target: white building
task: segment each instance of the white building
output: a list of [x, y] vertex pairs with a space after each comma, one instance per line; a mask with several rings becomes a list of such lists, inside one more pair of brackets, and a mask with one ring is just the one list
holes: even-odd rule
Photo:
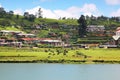
[[113, 43], [116, 45], [120, 44], [120, 27], [117, 28], [115, 33], [117, 33], [113, 36], [112, 36], [114, 40]]
[[118, 27], [116, 31], [116, 35], [119, 36], [120, 36], [120, 27]]
[[87, 27], [87, 31], [90, 32], [100, 31], [104, 31], [105, 29], [106, 28], [102, 25], [88, 25]]

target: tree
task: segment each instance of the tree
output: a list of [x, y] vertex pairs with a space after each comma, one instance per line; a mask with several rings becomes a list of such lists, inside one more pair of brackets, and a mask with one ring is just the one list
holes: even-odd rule
[[36, 17], [32, 14], [30, 14], [27, 12], [24, 13], [24, 18], [28, 20], [33, 22], [35, 18]]
[[5, 16], [6, 12], [3, 7], [0, 7], [0, 18], [3, 18]]
[[97, 20], [107, 20], [108, 18], [108, 17], [101, 15], [102, 16], [98, 16]]
[[4, 11], [5, 11], [3, 7], [0, 7], [0, 13]]
[[41, 8], [39, 8], [36, 16], [38, 18], [42, 18], [42, 12]]
[[14, 12], [13, 11], [9, 11], [8, 14], [11, 16], [13, 16]]
[[86, 35], [87, 31], [86, 32], [87, 25], [84, 15], [81, 15], [81, 16], [78, 20], [79, 25], [79, 29], [78, 33], [79, 31], [79, 36], [82, 37], [84, 37]]
[[29, 18], [29, 13], [28, 12], [24, 12], [24, 18], [27, 19]]
[[14, 12], [13, 11], [9, 11], [8, 13], [7, 11], [6, 18], [11, 19], [14, 14]]
[[4, 20], [0, 20], [0, 25], [5, 26], [9, 26], [11, 24], [9, 20], [7, 19], [2, 19]]
[[62, 20], [66, 20], [66, 17], [63, 17]]
[[34, 22], [34, 21], [36, 17], [32, 14], [31, 15], [30, 13], [29, 18], [28, 20], [32, 22]]
[[19, 19], [19, 15], [17, 13], [16, 18], [17, 19]]

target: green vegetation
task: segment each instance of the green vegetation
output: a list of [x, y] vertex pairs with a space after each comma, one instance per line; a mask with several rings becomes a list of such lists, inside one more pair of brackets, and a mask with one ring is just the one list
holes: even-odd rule
[[43, 18], [36, 18], [35, 21], [35, 23], [42, 24], [42, 23], [49, 24], [57, 23], [60, 24], [73, 25], [78, 25], [77, 20], [78, 19], [57, 19], [59, 20], [55, 19]]
[[40, 62], [57, 63], [120, 63], [120, 50], [118, 49], [99, 49], [95, 48], [87, 49], [86, 51], [86, 49], [64, 48], [66, 49], [60, 48], [35, 48], [37, 49], [29, 48], [21, 48], [23, 49], [9, 48], [1, 47], [0, 56], [0, 62]]
[[[110, 33], [114, 32], [115, 29], [120, 26], [120, 21], [119, 17], [108, 17], [101, 15], [103, 16], [96, 17], [92, 15], [90, 16], [84, 16], [81, 22], [79, 17], [79, 19], [69, 18], [65, 18], [65, 17], [57, 19], [42, 18], [41, 13], [40, 14], [41, 10], [40, 8], [38, 11], [40, 13], [39, 17], [34, 16], [36, 15], [30, 14], [28, 12], [24, 12], [24, 14], [23, 16], [19, 15], [15, 15], [13, 11], [8, 11], [8, 12], [2, 7], [0, 7], [0, 30], [7, 30], [22, 31], [26, 33], [32, 33], [36, 35], [38, 37], [47, 38], [51, 38], [62, 39], [64, 42], [73, 44], [74, 43], [87, 43], [85, 42], [92, 43], [96, 42], [99, 43], [103, 43], [107, 41], [111, 36], [107, 35]], [[99, 32], [86, 32], [86, 26], [88, 25], [104, 25], [105, 27], [105, 32], [103, 32], [102, 36], [105, 37], [107, 37], [107, 39], [101, 40], [102, 39], [98, 40], [94, 39], [90, 41], [89, 42], [89, 37], [94, 37], [98, 38], [100, 34]], [[80, 34], [84, 34], [80, 37], [84, 37], [79, 40], [80, 36]], [[87, 41], [86, 39], [87, 37]], [[85, 24], [82, 24], [83, 23]], [[112, 29], [112, 32], [111, 31]], [[108, 31], [108, 34], [107, 33]]]
[[100, 44], [105, 43], [109, 41], [110, 38], [111, 40], [111, 37], [101, 37], [97, 36], [99, 37], [92, 37], [82, 38], [78, 38], [77, 43], [88, 43], [88, 44], [92, 43], [96, 43]]
[[[19, 15], [14, 15], [14, 12], [12, 11], [7, 12], [3, 9], [5, 8], [0, 7], [0, 30], [17, 30], [25, 32], [30, 33], [35, 30], [38, 33], [36, 33], [38, 37], [49, 37], [49, 33], [54, 32], [52, 33], [56, 33], [56, 31], [58, 35], [56, 36], [61, 35], [62, 38], [63, 36], [64, 35], [60, 33], [64, 33], [69, 34], [70, 38], [70, 41], [76, 41], [78, 37], [79, 39], [78, 32], [78, 25], [79, 25], [77, 21], [78, 21], [77, 19], [67, 18], [61, 18], [57, 20], [58, 19], [51, 19], [45, 18], [39, 17], [41, 18], [36, 18], [36, 16], [34, 15], [32, 15], [27, 12], [25, 12], [23, 16]], [[102, 16], [97, 17], [90, 15], [92, 16], [85, 16], [86, 20], [86, 24], [84, 25], [104, 25], [106, 29], [106, 30], [110, 31], [108, 30], [115, 30], [119, 25], [120, 27], [119, 18], [120, 17], [106, 17], [102, 15]], [[58, 26], [58, 28], [54, 29], [49, 26], [55, 25], [53, 24], [57, 24]], [[35, 28], [35, 25], [39, 25], [40, 27], [42, 24], [42, 28], [39, 29]], [[74, 27], [77, 29], [73, 31], [69, 30], [72, 28], [73, 28]], [[92, 36], [91, 33], [87, 33], [87, 35]], [[41, 34], [41, 32], [43, 32], [44, 30], [45, 34]], [[65, 25], [66, 27], [61, 26], [61, 25]], [[70, 35], [71, 34], [73, 35]]]
[[87, 30], [86, 31], [87, 27], [87, 24], [85, 18], [85, 16], [84, 15], [80, 15], [82, 16], [78, 19], [79, 27], [79, 35], [81, 38], [85, 36], [86, 36]]
[[[108, 42], [112, 37], [111, 36], [109, 33], [114, 33], [114, 30], [116, 30], [116, 28], [120, 26], [120, 21], [119, 17], [109, 17], [101, 16], [97, 17], [93, 16], [83, 16], [83, 19], [79, 18], [79, 20], [70, 18], [66, 18], [54, 19], [42, 18], [42, 16], [40, 14], [38, 18], [34, 15], [30, 14], [27, 12], [25, 12], [23, 16], [14, 14], [13, 11], [6, 12], [4, 9], [5, 8], [0, 7], [0, 30], [7, 30], [22, 31], [26, 33], [31, 33], [35, 34], [38, 38], [47, 38], [60, 39], [66, 43], [69, 44], [87, 44], [91, 43], [96, 44], [94, 43], [100, 44]], [[22, 48], [18, 49], [13, 47], [12, 48], [8, 47], [0, 47], [0, 62], [48, 62], [53, 63], [51, 62], [60, 63], [65, 63], [63, 62], [70, 63], [98, 63], [120, 63], [120, 50], [118, 49], [101, 49], [93, 48], [87, 49], [65, 48], [65, 49], [61, 47], [62, 48], [35, 48], [37, 49], [31, 48]], [[105, 27], [105, 31], [101, 33], [101, 32], [96, 31], [90, 32], [86, 32], [86, 29], [87, 25], [104, 25]], [[38, 46], [40, 47], [44, 47], [47, 45], [43, 45], [39, 44]], [[10, 34], [7, 38], [12, 38]], [[25, 47], [29, 47], [31, 46], [27, 46]], [[82, 36], [79, 35], [82, 34]], [[1, 37], [4, 38], [4, 36]]]

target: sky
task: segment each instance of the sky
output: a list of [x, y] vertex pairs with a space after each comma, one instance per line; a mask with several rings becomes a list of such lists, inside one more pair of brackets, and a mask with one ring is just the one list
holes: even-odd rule
[[25, 11], [26, 12], [30, 12], [28, 13], [33, 14], [35, 15], [40, 7], [42, 9], [42, 13], [43, 17], [48, 18], [52, 18], [57, 19], [61, 17], [72, 18], [79, 18], [81, 14], [82, 15], [85, 15], [92, 16], [90, 15], [99, 16], [103, 15], [109, 17], [116, 16], [120, 16], [120, 0], [0, 0], [0, 7], [3, 7], [6, 11], [10, 11], [10, 10], [14, 11], [14, 15], [15, 14], [23, 15]]

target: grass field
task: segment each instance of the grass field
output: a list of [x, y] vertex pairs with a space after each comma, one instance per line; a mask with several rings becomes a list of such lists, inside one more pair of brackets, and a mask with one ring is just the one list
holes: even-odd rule
[[4, 47], [0, 47], [0, 62], [13, 62], [11, 61], [16, 62], [14, 61], [22, 62], [26, 61], [31, 62], [49, 62], [53, 63], [55, 62], [62, 63], [66, 62], [71, 63], [71, 62], [75, 63], [73, 62], [79, 63], [84, 62], [89, 63], [98, 62], [102, 63], [106, 62], [115, 63], [120, 63], [120, 49], [102, 49], [96, 48], [86, 49], [88, 50], [81, 48], [83, 49], [79, 48], [75, 49], [67, 48], [63, 49], [65, 48], [35, 48], [37, 49], [29, 48], [21, 48], [21, 49], [6, 47], [8, 48]]

